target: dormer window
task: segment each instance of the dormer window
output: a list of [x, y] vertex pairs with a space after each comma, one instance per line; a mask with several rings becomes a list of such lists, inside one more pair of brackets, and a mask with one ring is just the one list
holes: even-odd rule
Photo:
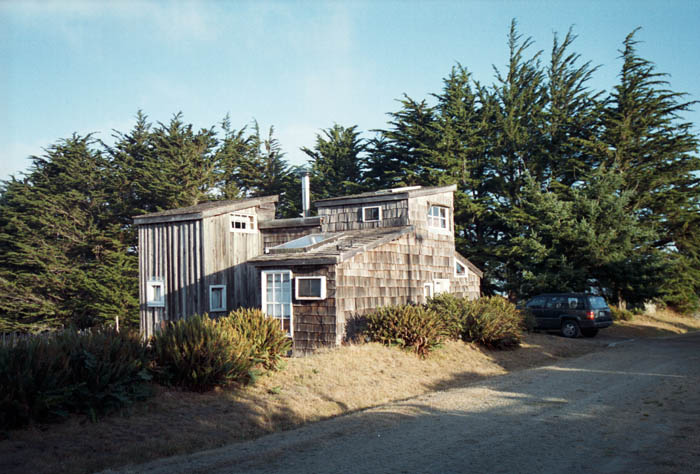
[[429, 209], [428, 217], [427, 224], [428, 222], [428, 227], [445, 231], [449, 230], [448, 220], [449, 216], [449, 210], [447, 207], [435, 205], [431, 205]]
[[256, 228], [256, 219], [254, 215], [234, 214], [236, 213], [230, 215], [231, 228], [229, 229], [233, 232], [244, 232], [246, 233], [255, 232]]
[[369, 207], [362, 207], [362, 222], [379, 222], [381, 219], [381, 206], [371, 206]]

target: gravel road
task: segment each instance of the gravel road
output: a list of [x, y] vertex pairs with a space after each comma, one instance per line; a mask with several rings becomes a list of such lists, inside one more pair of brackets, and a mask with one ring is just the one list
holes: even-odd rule
[[175, 473], [271, 473], [445, 472], [630, 473], [700, 473], [700, 333], [669, 338], [626, 341], [602, 351], [548, 366], [514, 373], [465, 387], [432, 394], [309, 425], [296, 430], [270, 435], [257, 440], [184, 456], [162, 459], [143, 465], [126, 467], [122, 472]]

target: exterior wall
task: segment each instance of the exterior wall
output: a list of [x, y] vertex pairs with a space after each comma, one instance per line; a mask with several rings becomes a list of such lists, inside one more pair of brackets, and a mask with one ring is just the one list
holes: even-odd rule
[[[462, 262], [465, 266], [466, 270], [466, 274], [462, 276], [457, 276], [455, 273], [451, 278], [451, 292], [462, 297], [465, 297], [469, 299], [478, 299], [481, 295], [481, 277], [476, 274], [472, 269], [463, 262]], [[460, 259], [456, 255], [455, 258]]]
[[[209, 313], [213, 316], [223, 315], [240, 306], [251, 306], [256, 302], [250, 298], [259, 288], [256, 273], [244, 262], [263, 253], [263, 240], [261, 232], [257, 230], [250, 232], [231, 231], [230, 215], [228, 213], [203, 219], [204, 259], [204, 286], [206, 290], [202, 311]], [[210, 285], [226, 285], [226, 311], [220, 312], [209, 312], [209, 289]], [[238, 210], [235, 214], [255, 215], [256, 208]]]
[[[263, 238], [259, 230], [250, 233], [230, 231], [230, 212], [219, 215], [197, 219], [139, 225], [139, 277], [140, 325], [143, 336], [148, 338], [166, 321], [178, 320], [194, 314], [210, 313], [214, 316], [222, 315], [239, 306], [252, 306], [259, 303], [259, 286], [255, 270], [244, 262], [262, 253]], [[164, 281], [165, 307], [149, 307], [147, 303], [147, 286], [150, 279]], [[209, 312], [209, 285], [226, 285], [226, 312]], [[265, 203], [259, 206], [235, 211], [236, 214], [256, 215], [258, 220], [274, 217], [274, 203]]]
[[[208, 296], [205, 292], [204, 279], [202, 223], [199, 219], [165, 224], [153, 224], [139, 226], [139, 286], [140, 308], [140, 325], [142, 333], [145, 337], [150, 337], [163, 322], [178, 319], [194, 313], [201, 312], [202, 304]], [[150, 279], [162, 280], [164, 284], [165, 307], [148, 307], [146, 299], [147, 284]]]
[[[307, 354], [320, 347], [330, 347], [340, 344], [342, 337], [342, 332], [338, 330], [336, 318], [336, 274], [334, 265], [287, 265], [281, 261], [279, 266], [261, 268], [257, 269], [256, 281], [260, 281], [261, 270], [291, 270], [293, 277], [302, 276], [326, 276], [326, 298], [322, 300], [298, 300], [292, 296], [293, 342], [293, 352], [295, 356]], [[261, 287], [259, 283], [256, 293], [260, 299]], [[294, 296], [296, 281], [293, 281], [292, 291]], [[256, 306], [260, 306], [261, 302], [259, 300]]]
[[468, 277], [455, 277], [454, 266], [454, 247], [453, 238], [449, 235], [432, 235], [426, 232], [406, 235], [372, 250], [360, 253], [336, 266], [336, 291], [338, 331], [346, 337], [354, 337], [354, 319], [383, 306], [411, 303], [422, 303], [426, 301], [424, 294], [424, 283], [434, 283], [434, 279], [447, 279], [451, 282], [449, 292], [461, 297], [476, 298], [479, 294], [479, 278], [468, 268]]
[[[323, 232], [333, 232], [381, 227], [394, 227], [408, 225], [408, 202], [405, 198], [400, 200], [393, 200], [352, 204], [337, 206], [319, 207], [318, 214], [324, 218]], [[362, 222], [362, 207], [381, 206], [381, 220], [377, 222]]]
[[[430, 206], [437, 205], [449, 208], [449, 214], [448, 222], [449, 228], [446, 233], [449, 233], [454, 246], [454, 227], [453, 204], [453, 192], [445, 192], [422, 196], [408, 198], [409, 223], [420, 230], [429, 229], [427, 224], [428, 220], [428, 213]], [[430, 233], [437, 233], [431, 229]]]

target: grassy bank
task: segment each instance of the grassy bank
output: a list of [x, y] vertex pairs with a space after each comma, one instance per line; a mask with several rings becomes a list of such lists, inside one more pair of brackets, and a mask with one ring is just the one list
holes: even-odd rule
[[293, 428], [302, 424], [434, 391], [463, 386], [474, 381], [603, 349], [611, 342], [620, 338], [658, 337], [700, 329], [700, 320], [664, 312], [654, 317], [640, 316], [605, 330], [597, 338], [569, 340], [558, 336], [539, 333], [527, 334], [521, 348], [510, 351], [490, 351], [471, 344], [449, 342], [425, 360], [413, 354], [375, 344], [353, 345], [318, 353], [312, 356], [287, 360], [284, 370], [262, 377], [255, 385], [238, 389], [219, 390], [202, 394], [157, 388], [159, 394], [149, 401], [135, 405], [127, 416], [113, 416], [94, 424], [85, 418], [75, 417], [62, 424], [33, 427], [18, 431], [0, 432], [0, 472], [89, 472], [132, 462], [140, 462], [170, 455], [201, 450], [257, 437], [270, 432]]

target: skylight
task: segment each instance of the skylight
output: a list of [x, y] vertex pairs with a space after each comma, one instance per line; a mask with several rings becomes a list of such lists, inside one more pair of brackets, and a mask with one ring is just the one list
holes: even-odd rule
[[326, 233], [322, 234], [310, 234], [285, 243], [274, 247], [270, 248], [270, 253], [283, 253], [287, 251], [297, 251], [306, 250], [318, 244], [338, 235], [339, 234], [333, 234]]

